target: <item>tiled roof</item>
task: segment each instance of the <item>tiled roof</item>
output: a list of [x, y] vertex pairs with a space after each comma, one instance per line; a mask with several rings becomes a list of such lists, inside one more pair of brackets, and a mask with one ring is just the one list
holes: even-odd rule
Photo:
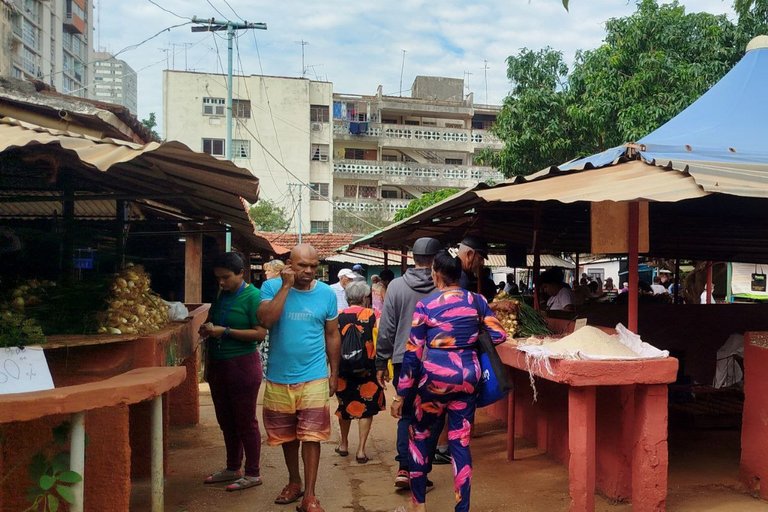
[[[334, 254], [336, 249], [348, 244], [360, 235], [344, 233], [312, 233], [310, 234], [302, 234], [302, 243], [307, 243], [311, 245], [316, 249], [321, 260], [323, 260]], [[289, 249], [298, 244], [298, 235], [294, 233], [275, 233], [258, 231], [254, 234], [267, 240], [272, 244], [281, 246]]]

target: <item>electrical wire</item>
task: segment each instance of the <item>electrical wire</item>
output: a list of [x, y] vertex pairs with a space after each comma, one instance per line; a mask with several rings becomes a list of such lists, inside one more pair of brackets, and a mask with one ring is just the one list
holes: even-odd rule
[[224, 2], [234, 14], [235, 16], [236, 17], [242, 21], [245, 22], [245, 19], [240, 16], [239, 15], [233, 8], [227, 0], [223, 0]]
[[185, 19], [191, 21], [192, 21], [192, 18], [183, 16], [176, 13], [164, 7], [153, 0], [148, 0], [149, 2], [164, 11], [177, 17], [181, 19]]
[[209, 0], [206, 0], [207, 3], [220, 15], [223, 19], [228, 20], [228, 17], [223, 14], [219, 9], [215, 7], [213, 3]]

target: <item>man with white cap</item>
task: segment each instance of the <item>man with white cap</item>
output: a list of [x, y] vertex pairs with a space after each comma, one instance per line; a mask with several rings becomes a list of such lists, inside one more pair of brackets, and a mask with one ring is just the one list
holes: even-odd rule
[[339, 281], [330, 286], [335, 293], [337, 298], [337, 304], [339, 312], [345, 309], [349, 306], [348, 305], [344, 291], [347, 285], [355, 279], [356, 274], [351, 269], [343, 268], [337, 274]]

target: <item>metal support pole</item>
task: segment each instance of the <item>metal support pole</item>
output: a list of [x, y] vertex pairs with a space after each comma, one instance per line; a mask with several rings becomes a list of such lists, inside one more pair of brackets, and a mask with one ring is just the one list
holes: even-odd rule
[[[85, 412], [79, 412], [72, 415], [71, 422], [70, 441], [71, 445], [70, 450], [70, 470], [84, 477], [85, 473]], [[84, 508], [84, 481], [83, 480], [72, 485], [71, 488], [73, 495], [74, 501], [69, 508], [70, 512], [83, 512]]]
[[233, 80], [233, 41], [235, 30], [234, 26], [230, 23], [227, 23], [226, 27], [227, 31], [228, 49], [228, 64], [227, 87], [226, 123], [226, 158], [231, 161], [233, 156], [232, 139], [232, 102]]
[[163, 512], [164, 508], [164, 486], [163, 463], [164, 454], [163, 447], [163, 416], [162, 395], [157, 397], [152, 402], [151, 419], [151, 491], [152, 503], [151, 508], [152, 512]]

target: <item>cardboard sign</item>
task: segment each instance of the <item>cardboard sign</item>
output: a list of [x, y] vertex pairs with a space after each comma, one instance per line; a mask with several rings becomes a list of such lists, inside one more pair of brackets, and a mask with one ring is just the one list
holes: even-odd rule
[[5, 394], [54, 389], [52, 378], [42, 348], [37, 345], [23, 348], [0, 348], [0, 394]]
[[577, 318], [575, 321], [574, 331], [586, 326], [587, 324], [587, 318]]

